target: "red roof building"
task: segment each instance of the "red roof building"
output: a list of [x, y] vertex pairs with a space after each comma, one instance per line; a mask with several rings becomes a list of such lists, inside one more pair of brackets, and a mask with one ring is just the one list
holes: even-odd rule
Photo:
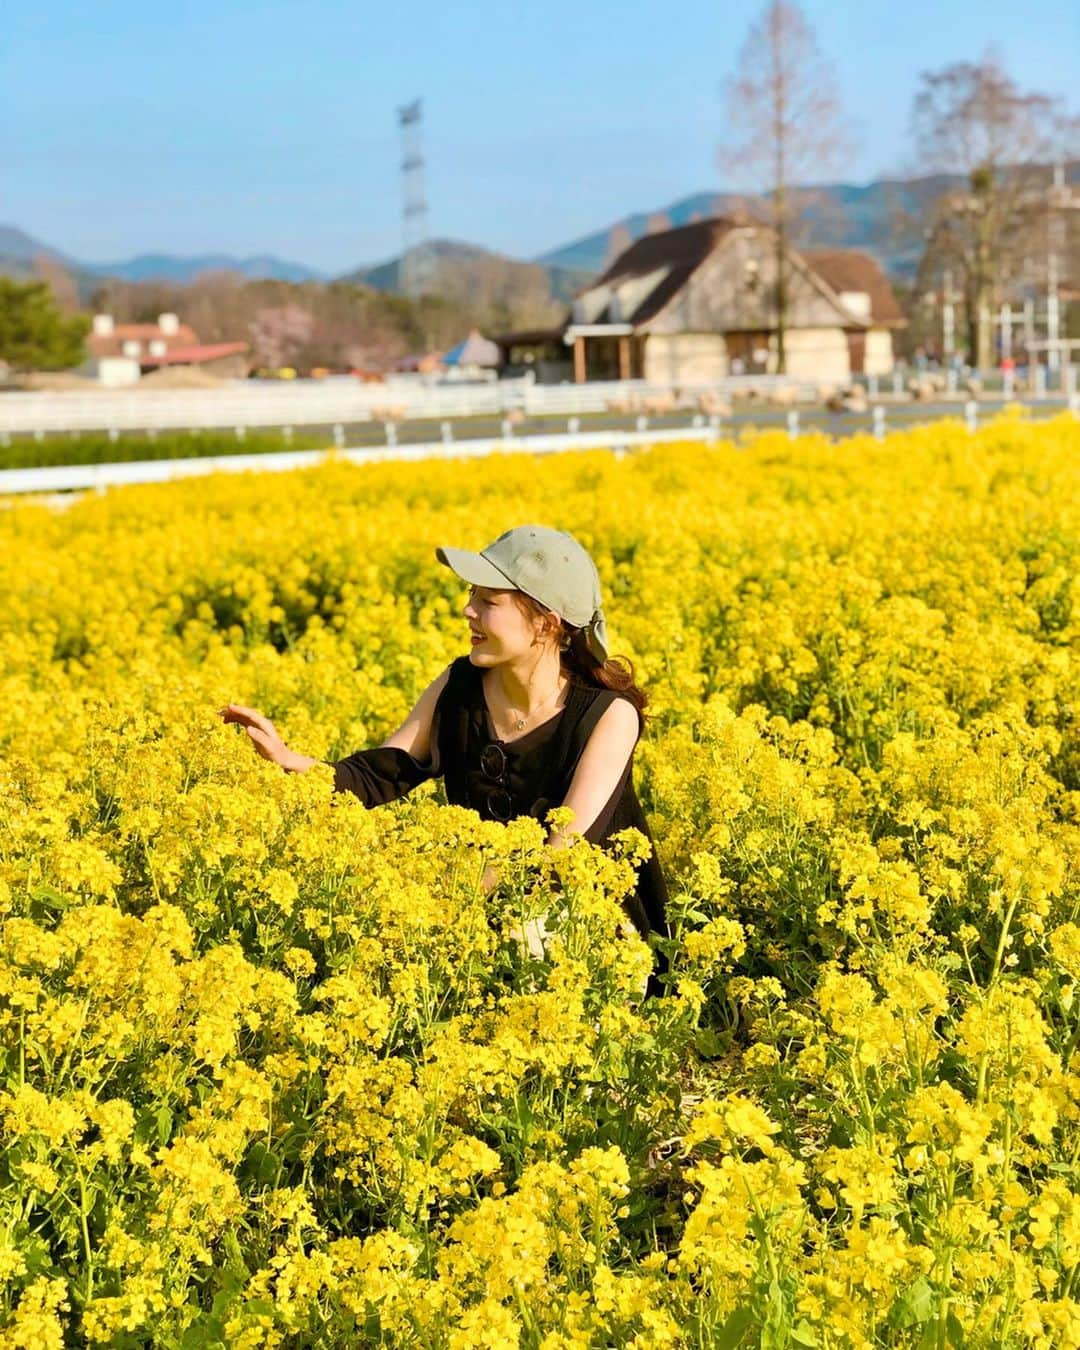
[[101, 314], [94, 317], [92, 331], [87, 339], [87, 349], [95, 361], [124, 357], [136, 362], [143, 372], [168, 366], [191, 365], [224, 375], [247, 375], [250, 367], [246, 354], [249, 349], [247, 342], [240, 341], [200, 344], [197, 333], [175, 315], [166, 313], [159, 316], [158, 323], [115, 323], [111, 315]]

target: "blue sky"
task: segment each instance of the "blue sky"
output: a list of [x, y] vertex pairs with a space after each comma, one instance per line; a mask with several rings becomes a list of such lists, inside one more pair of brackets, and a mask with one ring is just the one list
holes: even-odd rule
[[[401, 242], [396, 106], [423, 95], [431, 231], [527, 257], [595, 230], [634, 210], [651, 210], [696, 190], [725, 187], [715, 161], [725, 115], [722, 88], [759, 6], [703, 0], [563, 0], [382, 3], [175, 0], [166, 5], [7, 0], [0, 50], [0, 223], [15, 224], [80, 260], [110, 261], [143, 251], [272, 253], [335, 271], [395, 254]], [[1020, 5], [1013, 0], [917, 0], [883, 5], [837, 0], [805, 0], [804, 8], [830, 61], [857, 146], [836, 178], [857, 182], [913, 168], [908, 132], [911, 102], [919, 71], [978, 56], [990, 42], [1020, 86], [1073, 98], [1080, 64], [1080, 2]]]

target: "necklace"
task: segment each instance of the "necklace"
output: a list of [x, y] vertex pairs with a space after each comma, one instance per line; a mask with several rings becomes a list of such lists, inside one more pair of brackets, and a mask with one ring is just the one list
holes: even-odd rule
[[[523, 730], [526, 726], [528, 721], [547, 709], [553, 701], [550, 699], [535, 709], [527, 716], [522, 716], [513, 721], [512, 725], [514, 730], [519, 731]], [[561, 688], [557, 688], [554, 697], [558, 698]]]

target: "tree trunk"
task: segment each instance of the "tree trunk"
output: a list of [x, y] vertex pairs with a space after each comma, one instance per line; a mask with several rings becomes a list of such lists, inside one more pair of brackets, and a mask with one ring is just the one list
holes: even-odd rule
[[777, 220], [776, 236], [776, 281], [775, 290], [777, 346], [777, 373], [782, 374], [786, 373], [786, 337], [788, 302], [788, 293], [786, 267], [786, 234], [784, 217], [781, 210]]

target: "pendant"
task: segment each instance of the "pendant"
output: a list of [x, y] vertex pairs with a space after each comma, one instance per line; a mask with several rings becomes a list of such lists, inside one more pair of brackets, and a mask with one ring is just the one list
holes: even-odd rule
[[525, 719], [519, 719], [515, 724], [515, 729], [521, 730], [525, 725]]

